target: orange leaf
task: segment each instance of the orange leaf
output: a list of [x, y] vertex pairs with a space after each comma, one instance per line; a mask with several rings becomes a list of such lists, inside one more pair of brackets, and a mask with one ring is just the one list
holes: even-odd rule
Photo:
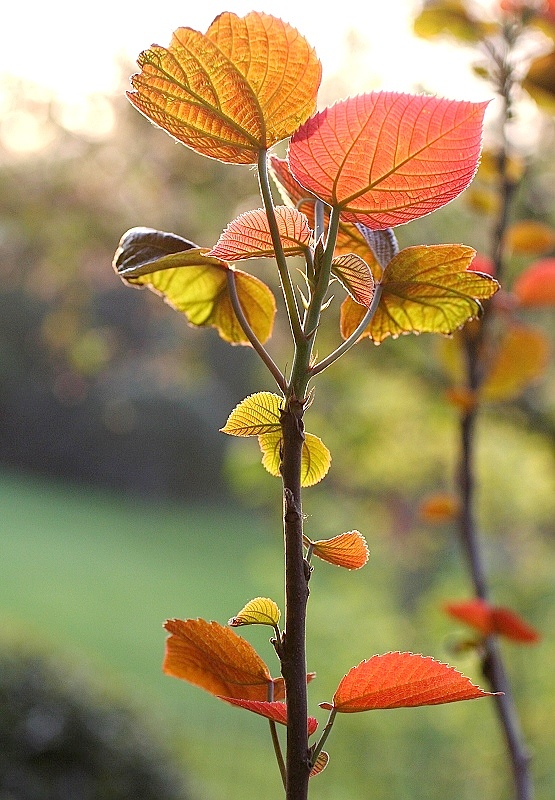
[[444, 606], [446, 612], [451, 616], [462, 621], [479, 631], [484, 637], [494, 633], [522, 643], [537, 643], [541, 638], [540, 633], [514, 612], [507, 608], [498, 606], [493, 606], [480, 598], [473, 598], [472, 600], [455, 603], [449, 603]]
[[555, 306], [555, 258], [547, 258], [535, 262], [518, 277], [513, 287], [513, 291], [523, 307]]
[[186, 620], [172, 619], [164, 622], [164, 627], [170, 634], [166, 641], [166, 651], [162, 670], [167, 674], [187, 681], [209, 692], [213, 695], [253, 700], [267, 700], [268, 688], [272, 681], [268, 668], [250, 644], [229, 629], [214, 622], [208, 622], [202, 619], [190, 619]]
[[365, 565], [368, 559], [369, 555], [368, 547], [365, 538], [357, 531], [355, 530], [350, 532], [344, 533], [327, 540], [320, 540], [313, 542], [308, 542], [312, 545], [314, 555], [323, 560], [329, 563], [346, 568], [350, 570], [358, 569]]
[[[283, 702], [277, 702], [245, 700], [236, 698], [220, 696], [221, 699], [231, 704], [251, 711], [280, 724], [287, 725], [287, 705]], [[318, 726], [317, 720], [313, 717], [308, 716], [308, 736], [312, 735], [316, 730]]]
[[407, 652], [393, 652], [383, 655], [377, 655], [353, 668], [344, 676], [335, 693], [332, 705], [324, 703], [319, 705], [339, 712], [348, 713], [377, 709], [411, 707], [440, 704], [482, 697], [492, 694], [472, 684], [470, 680], [452, 667], [428, 657]]
[[174, 32], [169, 48], [154, 45], [139, 55], [138, 63], [142, 71], [131, 78], [133, 89], [127, 96], [136, 108], [175, 138], [203, 155], [231, 163], [256, 163], [260, 151], [291, 135], [313, 112], [321, 76], [321, 65], [313, 49], [296, 30], [278, 18], [253, 11], [242, 18], [226, 11], [215, 19], [205, 34], [189, 28], [180, 28]]
[[479, 391], [479, 397], [486, 401], [502, 401], [510, 399], [517, 395], [529, 385], [542, 376], [547, 366], [549, 358], [549, 341], [543, 332], [518, 324], [513, 324], [504, 334], [485, 379]]
[[341, 210], [346, 220], [361, 223], [373, 229], [393, 227], [432, 212], [460, 194], [471, 181], [476, 171], [481, 147], [482, 123], [487, 103], [451, 101], [430, 96], [401, 94], [390, 92], [374, 92], [342, 101], [313, 116], [292, 137], [289, 148], [289, 165], [294, 176], [302, 185], [325, 202]]
[[431, 523], [438, 523], [449, 522], [456, 518], [459, 512], [459, 502], [455, 496], [445, 493], [438, 493], [427, 497], [421, 502], [419, 510], [420, 517], [426, 522]]
[[[265, 210], [261, 209], [245, 212], [230, 223], [220, 237], [215, 247], [210, 251], [209, 255], [231, 261], [252, 258], [273, 257], [274, 251], [268, 220]], [[284, 206], [277, 206], [275, 210], [277, 223], [284, 252], [286, 256], [301, 255], [310, 242], [312, 234], [306, 216], [295, 209]]]
[[522, 220], [512, 224], [506, 231], [505, 240], [508, 247], [515, 253], [540, 255], [549, 251], [555, 246], [555, 230], [550, 226], [537, 220]]

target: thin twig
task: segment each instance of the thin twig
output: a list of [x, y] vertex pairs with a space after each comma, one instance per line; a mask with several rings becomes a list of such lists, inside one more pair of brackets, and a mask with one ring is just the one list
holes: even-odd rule
[[310, 376], [313, 377], [326, 369], [345, 353], [355, 345], [364, 331], [370, 323], [378, 307], [382, 292], [382, 287], [379, 283], [375, 289], [371, 304], [360, 323], [350, 336], [334, 351], [321, 361], [313, 366], [310, 370]]
[[238, 296], [234, 270], [230, 269], [227, 272], [227, 280], [229, 293], [232, 306], [243, 331], [251, 344], [271, 373], [284, 395], [287, 389], [287, 384], [285, 378], [252, 329], [245, 315]]
[[267, 151], [263, 149], [259, 152], [258, 165], [258, 174], [260, 190], [268, 221], [275, 257], [292, 333], [295, 342], [299, 342], [303, 337], [299, 311], [281, 240], [277, 223], [268, 174], [267, 157]]

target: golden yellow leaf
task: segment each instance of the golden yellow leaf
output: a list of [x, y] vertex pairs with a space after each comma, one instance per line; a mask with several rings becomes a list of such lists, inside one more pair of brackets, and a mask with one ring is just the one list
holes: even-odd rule
[[256, 163], [260, 151], [291, 135], [314, 111], [321, 75], [321, 65], [313, 49], [296, 30], [276, 17], [252, 11], [243, 18], [226, 11], [215, 19], [205, 35], [190, 28], [179, 28], [174, 33], [168, 48], [155, 45], [141, 53], [137, 62], [142, 71], [131, 78], [133, 89], [127, 96], [136, 108], [175, 138], [203, 155], [231, 163]]
[[[207, 261], [206, 250], [197, 250], [165, 257], [164, 261], [174, 260], [179, 266], [132, 277], [122, 276], [130, 282], [147, 287], [164, 298], [169, 305], [186, 315], [190, 324], [194, 326], [211, 326], [216, 328], [223, 339], [233, 344], [250, 344], [234, 312], [228, 289], [227, 267], [214, 258], [215, 266]], [[245, 272], [234, 270], [237, 293], [246, 318], [260, 341], [264, 343], [271, 336], [276, 310], [275, 299], [270, 289], [259, 279]], [[195, 252], [199, 255], [200, 266], [180, 266], [186, 257], [192, 265]]]
[[278, 625], [281, 615], [280, 609], [274, 601], [268, 598], [257, 597], [247, 603], [236, 616], [232, 617], [228, 623], [231, 627], [236, 627], [246, 625], [257, 624], [268, 625], [274, 627]]

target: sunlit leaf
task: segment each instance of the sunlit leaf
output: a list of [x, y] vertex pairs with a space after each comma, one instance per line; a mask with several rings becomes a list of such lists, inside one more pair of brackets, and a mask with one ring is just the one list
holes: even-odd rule
[[474, 177], [480, 154], [483, 118], [487, 104], [445, 100], [431, 96], [402, 94], [390, 92], [374, 92], [341, 101], [312, 117], [291, 138], [288, 158], [292, 173], [301, 184], [325, 202], [340, 209], [345, 220], [362, 223], [373, 229], [383, 229], [404, 223], [440, 208], [462, 192]]
[[549, 360], [549, 341], [543, 332], [518, 324], [513, 324], [505, 333], [484, 381], [480, 389], [480, 398], [487, 401], [502, 401], [510, 399], [516, 396], [532, 383], [538, 380], [546, 370]]
[[424, 498], [419, 507], [419, 514], [421, 519], [425, 522], [435, 524], [449, 522], [457, 518], [460, 508], [460, 503], [456, 497], [447, 493], [437, 493]]
[[[394, 257], [385, 271], [381, 282], [383, 289], [378, 308], [372, 320], [360, 338], [369, 336], [377, 345], [389, 336], [395, 338], [402, 334], [429, 332], [447, 335], [452, 333], [464, 324], [481, 313], [480, 300], [490, 298], [500, 286], [489, 276], [468, 270], [475, 252], [472, 248], [460, 245], [409, 246]], [[365, 310], [347, 297], [341, 307], [341, 335], [347, 339], [362, 320]]]
[[367, 263], [356, 254], [351, 253], [336, 257], [332, 263], [332, 273], [341, 283], [354, 301], [366, 307], [370, 306], [374, 292], [374, 280], [370, 269]]
[[[219, 698], [235, 706], [249, 710], [277, 723], [287, 725], [287, 705], [283, 702], [267, 702], [247, 700], [229, 697]], [[318, 726], [317, 720], [314, 717], [308, 716], [308, 736], [312, 735], [316, 730]]]
[[[291, 172], [287, 160], [271, 155], [270, 160], [270, 171], [284, 201], [299, 207], [308, 218], [310, 227], [314, 229], [315, 208], [316, 196], [303, 187], [294, 177]], [[377, 277], [381, 277], [381, 269], [377, 264], [371, 251], [364, 237], [354, 224], [340, 219], [339, 228], [334, 254], [339, 255], [354, 253], [359, 256], [369, 264], [373, 273]], [[329, 220], [329, 209], [326, 205], [324, 212], [326, 224]]]
[[515, 253], [522, 254], [531, 254], [540, 255], [549, 251], [555, 246], [555, 229], [549, 225], [535, 220], [520, 220], [509, 226], [505, 234], [505, 242], [510, 249]]
[[313, 49], [296, 30], [278, 18], [253, 11], [242, 18], [226, 11], [216, 18], [205, 34], [189, 28], [180, 28], [174, 32], [168, 49], [155, 44], [139, 56], [138, 63], [142, 71], [131, 78], [133, 90], [128, 93], [129, 99], [143, 114], [178, 140], [202, 154], [225, 162], [240, 163], [256, 163], [260, 151], [291, 135], [313, 112], [321, 76], [321, 66]]
[[427, 2], [414, 21], [413, 28], [416, 35], [425, 39], [432, 39], [441, 35], [449, 35], [460, 41], [467, 43], [475, 43], [481, 41], [490, 30], [490, 26], [476, 19], [469, 13], [467, 5], [461, 0], [432, 0], [432, 2]]
[[[171, 255], [121, 274], [122, 278], [132, 284], [147, 287], [164, 298], [167, 303], [185, 315], [192, 326], [211, 326], [216, 328], [223, 339], [233, 344], [249, 345], [248, 340], [234, 312], [228, 288], [227, 272], [230, 268], [221, 260], [206, 255], [207, 250], [198, 248]], [[271, 336], [276, 310], [275, 299], [270, 289], [256, 277], [238, 270], [234, 270], [237, 292], [245, 316], [259, 340], [263, 343]]]
[[555, 114], [555, 50], [533, 60], [526, 76], [521, 84], [541, 108], [551, 114]]
[[274, 601], [269, 598], [257, 597], [247, 603], [236, 616], [232, 617], [227, 623], [232, 627], [237, 627], [245, 625], [260, 624], [275, 627], [278, 625], [281, 615], [280, 609]]
[[376, 709], [411, 707], [440, 704], [482, 697], [491, 694], [472, 684], [470, 680], [452, 667], [428, 657], [407, 652], [392, 652], [384, 655], [377, 655], [351, 669], [340, 682], [333, 699], [333, 704], [321, 703], [324, 708], [333, 708], [338, 712], [350, 713]]
[[313, 554], [326, 562], [352, 570], [361, 568], [365, 565], [368, 559], [369, 555], [368, 547], [365, 539], [358, 531], [354, 530], [329, 539], [310, 542]]
[[[324, 478], [328, 471], [331, 463], [331, 455], [328, 449], [318, 437], [306, 432], [302, 450], [301, 475], [301, 486], [309, 487], [317, 483]], [[266, 470], [275, 477], [281, 477], [280, 469], [282, 446], [282, 433], [277, 431], [259, 436], [259, 443], [263, 454], [262, 463]]]
[[325, 750], [321, 750], [311, 770], [309, 777], [313, 777], [319, 774], [324, 770], [327, 765], [329, 761], [329, 755]]
[[274, 432], [281, 432], [280, 418], [284, 400], [278, 395], [268, 392], [260, 392], [249, 396], [238, 404], [228, 417], [226, 424], [221, 431], [230, 435], [239, 436], [251, 436]]
[[513, 292], [522, 306], [527, 307], [555, 306], [555, 258], [547, 258], [535, 262], [519, 275], [513, 287]]
[[213, 694], [244, 699], [265, 700], [268, 695], [268, 687], [272, 680], [267, 667], [250, 644], [229, 629], [214, 622], [208, 622], [202, 619], [190, 619], [186, 620], [172, 619], [165, 622], [164, 627], [170, 634], [166, 641], [166, 651], [162, 670], [167, 674], [182, 679]]
[[[274, 250], [267, 216], [264, 208], [244, 213], [230, 223], [220, 237], [215, 247], [210, 251], [210, 255], [230, 261], [253, 258], [268, 257], [274, 257]], [[310, 243], [312, 233], [306, 216], [295, 209], [284, 206], [276, 206], [275, 211], [277, 224], [283, 249], [286, 256], [301, 255]]]
[[515, 641], [532, 644], [538, 642], [541, 638], [539, 632], [514, 612], [507, 608], [491, 605], [481, 598], [474, 598], [470, 600], [445, 604], [444, 609], [448, 615], [465, 623], [478, 631], [484, 636], [497, 634]]

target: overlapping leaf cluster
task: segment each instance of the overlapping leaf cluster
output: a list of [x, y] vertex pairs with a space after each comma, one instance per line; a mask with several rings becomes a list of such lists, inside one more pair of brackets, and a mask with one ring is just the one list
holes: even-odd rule
[[[272, 475], [280, 476], [285, 438], [283, 419], [293, 401], [307, 408], [310, 397], [304, 394], [311, 380], [364, 337], [378, 344], [388, 337], [427, 332], [449, 335], [483, 312], [481, 304], [499, 289], [492, 276], [469, 268], [476, 252], [462, 245], [415, 246], [400, 251], [392, 228], [434, 211], [458, 196], [471, 182], [478, 165], [486, 104], [391, 92], [373, 92], [344, 100], [315, 114], [321, 67], [314, 50], [294, 28], [270, 15], [252, 12], [243, 17], [227, 12], [216, 18], [204, 34], [186, 27], [176, 30], [168, 48], [155, 45], [141, 53], [128, 98], [147, 118], [199, 154], [233, 164], [257, 164], [263, 205], [232, 220], [212, 247], [201, 247], [174, 234], [134, 227], [122, 237], [113, 264], [126, 283], [151, 289], [186, 316], [191, 326], [212, 326], [230, 344], [252, 345], [274, 377], [282, 394], [261, 391], [246, 398], [232, 411], [222, 431], [240, 437], [257, 436], [264, 465]], [[215, 622], [175, 619], [166, 621], [167, 639], [164, 670], [240, 707], [268, 718], [271, 726], [288, 723], [284, 678], [272, 678], [267, 666], [244, 639]], [[393, 652], [361, 662], [342, 679], [331, 703], [320, 704], [331, 713], [320, 739], [310, 747], [311, 776], [322, 771], [330, 758], [322, 748], [337, 713], [444, 703], [487, 695], [453, 668], [418, 654]], [[234, 264], [256, 258], [275, 258], [294, 343], [291, 376], [284, 376], [265, 347], [273, 331], [277, 305], [271, 289], [257, 278]], [[350, 571], [362, 568], [369, 557], [365, 538], [356, 529], [328, 539], [312, 540], [303, 533], [304, 569], [310, 572], [312, 556]], [[232, 628], [254, 624], [270, 625], [276, 654], [282, 657], [286, 634], [279, 627], [281, 612], [273, 599], [257, 597], [228, 621]], [[313, 348], [332, 282], [344, 290], [337, 349], [318, 362]], [[304, 488], [324, 479], [332, 460], [326, 445], [297, 424], [303, 439], [299, 479]], [[288, 261], [292, 256], [304, 260], [302, 283], [296, 287]], [[267, 152], [282, 139], [290, 139], [286, 160]], [[271, 172], [282, 204], [274, 204], [268, 179]], [[316, 732], [316, 719], [308, 717], [308, 736]], [[273, 735], [278, 762], [283, 760]]]

